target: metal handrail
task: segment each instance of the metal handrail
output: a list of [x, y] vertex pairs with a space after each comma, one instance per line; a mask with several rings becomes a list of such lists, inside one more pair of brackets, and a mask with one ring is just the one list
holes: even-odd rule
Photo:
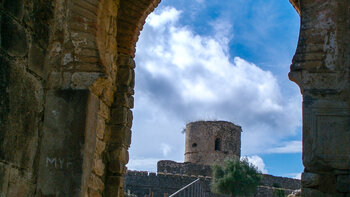
[[194, 184], [199, 181], [199, 178], [197, 179], [191, 183], [180, 189], [176, 192], [170, 195], [169, 197], [173, 197], [177, 194], [183, 191]]

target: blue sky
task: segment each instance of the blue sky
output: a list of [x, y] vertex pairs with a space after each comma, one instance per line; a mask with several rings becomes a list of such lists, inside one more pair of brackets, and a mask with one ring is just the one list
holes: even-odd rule
[[294, 177], [299, 175], [303, 170], [301, 158], [301, 95], [297, 85], [288, 80], [289, 67], [297, 44], [299, 29], [299, 16], [287, 0], [232, 0], [228, 1], [210, 0], [163, 0], [157, 9], [148, 17], [137, 44], [135, 101], [133, 133], [128, 169], [139, 170], [156, 171], [156, 161], [163, 159], [183, 161], [185, 137], [181, 132], [188, 122], [199, 120], [226, 120], [242, 126], [242, 153], [263, 172], [275, 175]]

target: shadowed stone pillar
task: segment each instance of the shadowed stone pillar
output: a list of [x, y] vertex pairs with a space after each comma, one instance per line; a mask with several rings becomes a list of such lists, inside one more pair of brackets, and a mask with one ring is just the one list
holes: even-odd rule
[[48, 92], [44, 123], [43, 134], [41, 144], [38, 183], [38, 189], [39, 195], [47, 196], [51, 195], [56, 196], [82, 196], [82, 187], [86, 187], [85, 181], [89, 175], [83, 173], [91, 170], [91, 164], [93, 160], [96, 140], [95, 132], [96, 128], [96, 116], [98, 108], [98, 98], [92, 94], [87, 90], [67, 90], [53, 90]]
[[326, 0], [322, 1], [312, 0], [299, 0], [300, 11], [301, 15], [301, 27], [299, 41], [296, 53], [293, 59], [289, 76], [291, 80], [298, 84], [303, 95], [303, 163], [305, 168], [302, 177], [302, 196], [313, 196], [317, 197], [328, 196], [349, 196], [350, 188], [350, 177], [349, 173], [350, 165], [350, 91], [349, 74], [350, 62], [349, 27], [349, 19], [350, 1], [344, 0]]

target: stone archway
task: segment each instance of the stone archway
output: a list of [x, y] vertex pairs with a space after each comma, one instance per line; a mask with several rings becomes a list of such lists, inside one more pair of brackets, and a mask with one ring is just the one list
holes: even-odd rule
[[[159, 4], [160, 0], [89, 0], [40, 2], [35, 0], [24, 0], [9, 1], [5, 0], [0, 3], [1, 15], [1, 43], [0, 96], [1, 100], [0, 115], [1, 142], [0, 155], [0, 196], [35, 196], [76, 194], [83, 196], [123, 196], [123, 178], [128, 160], [128, 148], [130, 144], [134, 86], [134, 56], [137, 39], [147, 16]], [[290, 79], [298, 84], [303, 95], [303, 161], [305, 169], [302, 179], [304, 196], [348, 196], [350, 192], [349, 184], [350, 152], [350, 103], [349, 99], [350, 85], [350, 73], [349, 16], [350, 2], [346, 0], [290, 0], [301, 16], [301, 27], [298, 47], [291, 66]]]
[[[303, 162], [305, 169], [302, 178], [302, 192], [304, 196], [348, 195], [350, 182], [349, 176], [350, 160], [350, 149], [349, 144], [350, 140], [349, 81], [349, 52], [350, 48], [348, 44], [349, 40], [349, 15], [348, 11], [350, 4], [346, 1], [337, 1], [331, 0], [322, 2], [314, 0], [289, 0], [301, 17], [301, 27], [299, 41], [296, 53], [293, 59], [289, 75], [290, 79], [298, 84], [303, 95]], [[135, 32], [135, 37], [139, 35], [139, 32]], [[134, 48], [136, 43], [132, 43]]]
[[305, 196], [342, 196], [349, 195], [350, 190], [349, 168], [350, 170], [350, 131], [349, 72], [349, 11], [350, 5], [348, 1], [316, 1], [300, 0], [293, 3], [300, 7], [301, 19], [301, 27], [298, 46], [291, 67], [289, 78], [298, 84], [301, 90], [303, 97], [303, 163], [305, 168], [302, 177], [302, 194]]
[[[57, 1], [55, 7], [55, 21], [52, 26], [54, 32], [51, 36], [52, 42], [48, 61], [50, 65], [62, 65], [56, 69], [51, 69], [47, 80], [49, 85], [47, 89], [46, 106], [43, 124], [43, 133], [39, 164], [38, 176], [36, 190], [45, 195], [57, 193], [67, 195], [76, 192], [80, 195], [97, 196], [123, 196], [123, 178], [126, 171], [126, 165], [128, 161], [128, 151], [131, 139], [132, 111], [133, 105], [134, 72], [135, 64], [133, 59], [135, 51], [135, 46], [140, 32], [147, 16], [160, 1], [144, 1], [81, 0], [68, 2]], [[68, 128], [72, 133], [79, 133], [79, 129], [84, 130], [84, 136], [81, 135], [69, 140], [70, 135], [63, 131], [67, 128], [66, 124], [59, 124], [60, 126], [52, 130], [52, 125], [57, 125], [65, 120], [56, 120], [52, 122], [51, 111], [57, 111], [64, 114], [68, 111], [73, 114], [73, 117], [80, 117], [82, 127], [73, 131]], [[72, 157], [74, 158], [69, 166], [78, 166], [72, 176], [68, 174], [72, 169], [61, 172], [55, 172], [57, 163]], [[59, 142], [58, 148], [55, 143], [50, 143], [55, 139], [49, 134], [58, 131], [62, 131], [61, 139], [65, 139], [63, 144]], [[56, 184], [65, 176], [74, 180], [68, 183]], [[69, 145], [78, 142], [83, 145], [70, 150]], [[48, 155], [61, 155], [63, 151], [70, 154], [57, 157]], [[76, 124], [75, 120], [68, 120], [68, 124]], [[81, 109], [76, 111], [69, 111], [72, 108]], [[67, 98], [61, 95], [74, 95]], [[75, 100], [74, 96], [83, 100]], [[57, 29], [62, 35], [56, 34]], [[63, 104], [57, 102], [64, 100]], [[80, 179], [80, 182], [73, 179]], [[59, 50], [59, 54], [54, 54]], [[83, 152], [79, 157], [79, 152]]]

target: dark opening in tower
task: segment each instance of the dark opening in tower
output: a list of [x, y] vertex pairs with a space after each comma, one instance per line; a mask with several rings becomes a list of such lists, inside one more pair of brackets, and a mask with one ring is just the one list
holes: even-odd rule
[[220, 138], [216, 138], [215, 141], [215, 151], [221, 151], [221, 139]]

